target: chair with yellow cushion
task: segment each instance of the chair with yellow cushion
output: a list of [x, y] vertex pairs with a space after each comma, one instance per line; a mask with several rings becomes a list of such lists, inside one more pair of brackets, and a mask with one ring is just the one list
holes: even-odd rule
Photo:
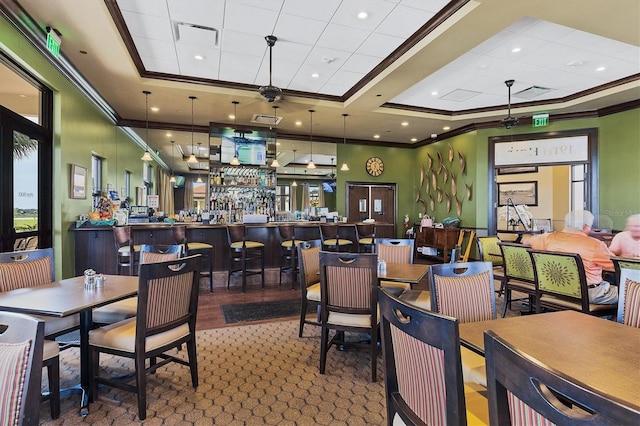
[[496, 236], [489, 236], [481, 237], [477, 236], [475, 237], [477, 245], [479, 260], [491, 262], [493, 266], [493, 273], [494, 279], [500, 281], [501, 285], [499, 290], [497, 291], [499, 295], [503, 294], [506, 279], [504, 275], [504, 262], [498, 243], [500, 243], [500, 239]]
[[620, 270], [620, 277], [618, 295], [618, 306], [617, 321], [623, 324], [640, 328], [640, 269], [634, 269], [621, 267]]
[[[319, 240], [311, 240], [303, 242], [297, 246], [298, 269], [301, 292], [301, 303], [299, 333], [299, 337], [302, 337], [304, 325], [308, 324], [320, 326], [319, 310], [321, 301], [320, 288], [320, 280], [319, 273], [320, 267], [319, 259], [322, 242]], [[317, 312], [316, 320], [312, 321], [307, 319], [308, 308], [309, 302], [315, 304]]]
[[295, 228], [293, 224], [279, 224], [278, 227], [280, 239], [281, 256], [281, 260], [279, 278], [279, 285], [282, 285], [282, 274], [291, 274], [291, 286], [293, 290], [297, 281], [297, 246], [304, 241], [295, 238]]
[[384, 365], [385, 389], [387, 413], [387, 425], [473, 425], [488, 424], [488, 404], [482, 388], [474, 384], [463, 383], [458, 325], [458, 321], [454, 318], [420, 309], [405, 303], [388, 293], [385, 289], [378, 288], [380, 312], [382, 349]]
[[528, 247], [520, 244], [509, 242], [500, 242], [498, 245], [504, 260], [504, 271], [505, 281], [503, 282], [504, 290], [502, 317], [505, 318], [507, 309], [511, 307], [513, 290], [515, 291], [526, 294], [529, 300], [529, 312], [531, 313], [535, 304], [536, 289], [533, 265], [528, 251]]
[[[244, 293], [246, 289], [247, 276], [256, 275], [261, 275], [261, 285], [263, 289], [265, 285], [264, 272], [264, 245], [262, 242], [247, 240], [246, 227], [244, 224], [234, 224], [226, 226], [230, 254], [227, 286], [227, 290], [229, 290], [232, 276], [240, 276], [242, 280], [242, 292]], [[254, 264], [259, 262], [259, 266]]]
[[376, 246], [375, 225], [374, 223], [356, 223], [356, 232], [358, 244], [358, 251], [371, 253], [375, 251]]
[[341, 226], [334, 224], [320, 223], [320, 234], [324, 250], [342, 252], [340, 251], [350, 252], [354, 241], [341, 237]]
[[213, 245], [202, 241], [189, 241], [187, 233], [187, 229], [185, 225], [173, 225], [172, 226], [172, 231], [175, 244], [183, 245], [183, 255], [188, 256], [200, 253], [203, 265], [200, 269], [200, 273], [201, 277], [208, 277], [209, 281], [209, 288], [210, 292], [213, 292], [213, 267], [214, 249]]
[[140, 245], [134, 244], [131, 226], [113, 226], [113, 230], [117, 260], [116, 269], [118, 275], [122, 274], [123, 268], [128, 268], [129, 272], [129, 275], [135, 275], [137, 271], [137, 265], [139, 261], [139, 257]]

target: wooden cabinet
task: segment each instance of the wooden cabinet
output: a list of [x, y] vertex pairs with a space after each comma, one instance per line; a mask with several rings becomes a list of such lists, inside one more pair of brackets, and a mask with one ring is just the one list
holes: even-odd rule
[[415, 243], [416, 249], [424, 247], [434, 248], [438, 251], [432, 255], [428, 254], [424, 254], [418, 251], [418, 254], [423, 256], [437, 259], [447, 263], [449, 260], [451, 250], [456, 246], [458, 240], [460, 229], [456, 228], [442, 228], [424, 227], [416, 226], [414, 231], [416, 236], [416, 240]]

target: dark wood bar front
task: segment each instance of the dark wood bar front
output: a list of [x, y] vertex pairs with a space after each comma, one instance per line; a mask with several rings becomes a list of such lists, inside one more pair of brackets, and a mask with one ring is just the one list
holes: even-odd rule
[[[75, 249], [75, 275], [82, 275], [85, 269], [93, 269], [99, 273], [110, 274], [116, 274], [116, 253], [115, 242], [112, 228], [107, 226], [92, 226], [87, 224], [80, 227], [73, 227], [69, 230], [74, 233]], [[226, 229], [226, 225], [210, 225], [199, 223], [187, 223], [187, 234], [189, 242], [206, 242], [214, 245], [214, 252], [213, 267], [214, 271], [228, 271], [228, 259], [229, 255]], [[265, 224], [247, 224], [247, 236], [249, 240], [265, 243], [265, 268], [280, 268], [280, 239], [277, 222]], [[172, 224], [158, 223], [131, 224], [134, 244], [174, 244], [172, 230]], [[319, 222], [295, 222], [295, 233], [296, 239], [303, 240], [320, 239]], [[339, 223], [341, 237], [354, 241], [354, 250], [357, 250], [356, 228], [354, 223]], [[395, 229], [393, 224], [376, 224], [376, 236], [383, 238], [395, 238]]]

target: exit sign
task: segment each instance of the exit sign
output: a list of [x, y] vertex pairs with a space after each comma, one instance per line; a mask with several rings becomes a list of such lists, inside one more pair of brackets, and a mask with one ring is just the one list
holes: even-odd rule
[[533, 127], [541, 127], [548, 126], [549, 124], [549, 114], [547, 113], [543, 113], [541, 114], [537, 114], [532, 116], [532, 123]]
[[54, 29], [51, 29], [47, 34], [47, 49], [58, 59], [60, 52], [61, 41], [60, 37], [56, 34]]

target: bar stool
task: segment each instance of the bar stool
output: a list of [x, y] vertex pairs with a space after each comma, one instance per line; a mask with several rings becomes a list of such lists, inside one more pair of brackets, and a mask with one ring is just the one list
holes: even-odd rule
[[[227, 290], [229, 290], [231, 277], [240, 275], [242, 278], [242, 291], [244, 294], [246, 287], [246, 276], [261, 274], [261, 285], [263, 289], [265, 285], [264, 274], [264, 244], [260, 242], [246, 240], [246, 228], [244, 224], [235, 224], [226, 226], [230, 253], [230, 258], [227, 286]], [[260, 260], [260, 269], [254, 268], [248, 268], [249, 264]]]
[[173, 236], [175, 243], [183, 246], [184, 257], [196, 254], [202, 254], [201, 261], [204, 267], [200, 268], [200, 278], [209, 276], [209, 287], [211, 294], [213, 291], [213, 265], [214, 249], [213, 245], [207, 243], [194, 241], [189, 242], [187, 237], [185, 225], [174, 225], [172, 228]]
[[356, 226], [356, 232], [358, 243], [358, 251], [364, 253], [374, 253], [376, 248], [375, 228], [375, 224], [371, 223], [357, 223]]
[[339, 231], [340, 228], [339, 225], [332, 224], [328, 224], [320, 223], [320, 231], [323, 248], [329, 251], [338, 251], [336, 252], [345, 251], [350, 252], [353, 243], [351, 240], [340, 238]]
[[298, 270], [297, 265], [297, 245], [304, 241], [295, 239], [294, 225], [288, 224], [279, 224], [278, 227], [280, 236], [281, 256], [281, 262], [279, 280], [279, 285], [282, 285], [282, 275], [283, 273], [292, 275], [291, 281], [292, 289], [294, 289], [297, 281], [297, 274]]
[[122, 267], [129, 267], [129, 275], [135, 275], [136, 268], [136, 264], [139, 260], [140, 249], [140, 245], [134, 245], [131, 230], [131, 226], [115, 226], [112, 228], [114, 233], [117, 262], [117, 274], [122, 276]]

